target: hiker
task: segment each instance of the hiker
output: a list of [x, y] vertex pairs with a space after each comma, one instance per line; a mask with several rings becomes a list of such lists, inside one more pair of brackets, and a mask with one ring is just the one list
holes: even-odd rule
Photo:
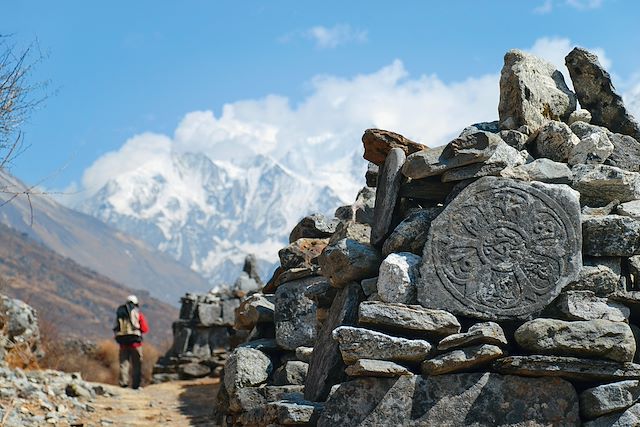
[[130, 368], [132, 368], [132, 373], [133, 379], [131, 384], [133, 389], [139, 389], [141, 381], [142, 343], [142, 334], [147, 333], [149, 329], [145, 318], [143, 314], [139, 309], [139, 303], [138, 298], [134, 295], [129, 295], [125, 304], [119, 306], [116, 312], [116, 319], [114, 329], [115, 339], [120, 346], [119, 355], [119, 386], [128, 388], [130, 375]]

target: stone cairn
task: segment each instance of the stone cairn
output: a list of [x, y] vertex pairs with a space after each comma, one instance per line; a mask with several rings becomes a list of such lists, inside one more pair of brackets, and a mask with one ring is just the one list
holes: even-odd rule
[[153, 370], [153, 382], [157, 383], [181, 379], [199, 378], [208, 376], [219, 377], [230, 350], [248, 338], [248, 333], [239, 329], [234, 329], [235, 319], [235, 310], [239, 307], [241, 299], [250, 291], [254, 291], [262, 286], [262, 282], [257, 272], [256, 259], [250, 254], [245, 260], [244, 268], [231, 290], [213, 290], [206, 294], [196, 294], [188, 293], [182, 298], [179, 319], [173, 323], [173, 344], [165, 355], [158, 360]]
[[521, 51], [508, 51], [500, 79], [499, 121], [471, 125], [446, 146], [429, 148], [390, 131], [370, 129], [363, 134], [364, 156], [370, 163], [366, 184], [355, 204], [337, 209], [335, 220], [316, 215], [304, 218], [291, 233], [290, 244], [279, 252], [281, 266], [262, 290], [245, 298], [236, 312], [236, 327], [250, 332], [248, 341], [234, 349], [224, 366], [224, 379], [218, 395], [217, 420], [221, 425], [418, 426], [640, 426], [640, 369], [636, 354], [640, 303], [640, 127], [625, 108], [608, 75], [593, 54], [577, 47], [565, 58], [576, 93], [568, 88], [561, 73], [545, 61]]

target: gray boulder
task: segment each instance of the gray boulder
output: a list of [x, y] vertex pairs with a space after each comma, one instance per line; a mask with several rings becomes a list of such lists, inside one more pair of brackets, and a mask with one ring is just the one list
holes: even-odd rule
[[313, 346], [314, 344], [317, 332], [316, 319], [316, 311], [317, 307], [315, 303], [304, 294], [313, 285], [326, 280], [321, 277], [312, 277], [286, 283], [279, 286], [276, 291], [274, 304], [275, 308], [275, 316], [274, 314], [276, 340], [279, 346], [288, 350], [294, 350], [300, 346]]
[[401, 169], [406, 159], [405, 152], [399, 148], [392, 148], [386, 158], [377, 183], [374, 211], [373, 222], [371, 232], [371, 244], [374, 246], [381, 246], [390, 231], [390, 228], [402, 180]]
[[463, 347], [467, 347], [482, 344], [489, 344], [497, 346], [503, 346], [508, 343], [503, 330], [497, 323], [491, 322], [484, 322], [475, 324], [469, 328], [468, 332], [450, 335], [442, 339], [436, 348], [440, 351], [444, 351]]
[[236, 312], [234, 328], [242, 330], [251, 330], [259, 323], [272, 323], [274, 320], [274, 308], [273, 297], [269, 296], [269, 297], [259, 293], [255, 293], [242, 300]]
[[581, 139], [578, 144], [574, 146], [569, 155], [568, 163], [571, 165], [582, 164], [603, 164], [610, 157], [613, 152], [615, 147], [606, 134], [607, 133], [593, 133]]
[[421, 256], [427, 237], [429, 228], [432, 221], [443, 209], [439, 207], [431, 208], [421, 209], [411, 214], [400, 223], [393, 231], [385, 241], [382, 248], [382, 253], [385, 257], [391, 253], [396, 252], [409, 252]]
[[640, 200], [635, 200], [627, 202], [621, 204], [616, 207], [615, 212], [618, 215], [627, 216], [635, 218], [640, 219]]
[[530, 137], [530, 148], [535, 158], [547, 158], [559, 162], [566, 162], [577, 145], [579, 144], [580, 140], [565, 123], [557, 121], [550, 121], [540, 127], [536, 133]]
[[380, 266], [377, 284], [377, 292], [381, 300], [385, 302], [394, 303], [412, 304], [416, 303], [416, 287], [415, 282], [419, 273], [418, 266], [422, 258], [412, 253], [402, 252], [389, 254], [383, 261]]
[[327, 246], [318, 259], [322, 274], [330, 280], [333, 286], [340, 288], [351, 282], [373, 277], [377, 276], [379, 267], [382, 260], [379, 251], [369, 244], [346, 238], [338, 241]]
[[259, 385], [266, 382], [273, 368], [270, 360], [265, 354], [258, 350], [244, 347], [239, 347], [234, 350], [229, 357], [225, 365], [224, 385], [226, 390], [229, 395], [233, 395], [237, 389], [245, 387], [250, 387]]
[[538, 354], [602, 358], [622, 362], [632, 362], [636, 350], [636, 346], [633, 334], [628, 324], [603, 320], [577, 321], [570, 322], [553, 319], [538, 318], [525, 323], [516, 330], [515, 339], [520, 347], [527, 351]]
[[221, 302], [214, 302], [212, 303], [198, 303], [196, 311], [198, 319], [200, 324], [207, 327], [214, 326], [214, 325], [219, 326], [223, 325], [222, 312], [222, 306]]
[[502, 138], [505, 143], [519, 151], [524, 150], [526, 147], [528, 136], [521, 132], [514, 130], [509, 129], [507, 130], [503, 130], [499, 132], [499, 136]]
[[619, 412], [637, 403], [640, 398], [640, 381], [636, 380], [628, 380], [624, 381], [600, 385], [596, 387], [585, 390], [579, 395], [581, 415], [587, 419], [593, 419], [614, 412]]
[[344, 380], [344, 364], [337, 343], [332, 337], [333, 330], [342, 325], [355, 325], [357, 322], [359, 302], [364, 298], [360, 286], [356, 283], [351, 283], [338, 291], [329, 310], [328, 317], [325, 321], [318, 335], [317, 341], [310, 359], [307, 377], [305, 384], [305, 399], [312, 401], [325, 401], [332, 386]]
[[402, 168], [402, 173], [407, 177], [413, 179], [418, 179], [442, 174], [448, 170], [475, 163], [480, 163], [489, 159], [495, 152], [497, 148], [505, 144], [499, 136], [492, 133], [480, 131], [475, 133], [462, 136], [452, 141], [445, 146], [432, 148], [432, 149], [421, 151], [408, 156]]
[[636, 426], [640, 425], [640, 404], [636, 404], [623, 412], [604, 416], [588, 422], [583, 423], [583, 427], [621, 427]]
[[401, 362], [420, 362], [427, 358], [430, 352], [432, 347], [430, 343], [424, 340], [415, 340], [391, 336], [383, 333], [367, 329], [348, 326], [340, 326], [333, 331], [333, 337], [338, 343], [343, 360], [348, 364], [354, 363], [359, 359], [387, 360]]
[[574, 123], [579, 122], [590, 123], [592, 118], [591, 114], [588, 110], [584, 109], [577, 109], [577, 110], [571, 113], [567, 122], [570, 126]]
[[0, 295], [0, 363], [8, 352], [13, 352], [27, 365], [34, 362], [36, 358], [44, 355], [40, 339], [40, 332], [37, 312], [32, 307], [20, 300], [10, 298], [4, 295]]
[[421, 370], [424, 375], [439, 375], [467, 370], [484, 365], [502, 356], [503, 352], [499, 347], [488, 344], [482, 344], [480, 345], [453, 350], [424, 361], [421, 365]]
[[613, 150], [604, 162], [606, 165], [618, 167], [625, 170], [636, 172], [640, 172], [640, 143], [635, 139], [630, 136], [612, 132], [605, 127], [595, 125], [582, 122], [575, 122], [570, 126], [573, 132], [581, 139], [588, 138], [596, 135], [601, 139], [607, 138], [613, 145]]
[[573, 177], [571, 170], [565, 163], [558, 162], [545, 158], [541, 158], [520, 166], [505, 168], [499, 175], [506, 178], [511, 178], [523, 181], [536, 181], [553, 184], [571, 184]]
[[339, 221], [336, 219], [330, 219], [319, 213], [315, 213], [301, 219], [299, 223], [294, 227], [289, 236], [289, 242], [292, 243], [301, 238], [329, 238], [335, 231], [335, 229]]
[[570, 284], [565, 290], [588, 290], [593, 292], [600, 297], [605, 297], [622, 290], [621, 262], [621, 258], [617, 257], [599, 257], [583, 256], [583, 266], [580, 272], [577, 282]]
[[627, 322], [631, 311], [625, 306], [619, 303], [598, 296], [592, 291], [584, 290], [582, 291], [571, 291], [563, 292], [552, 304], [548, 309], [549, 313], [553, 313], [555, 317], [570, 321], [577, 320], [593, 320], [602, 319], [617, 322]]
[[[418, 300], [424, 307], [444, 309], [452, 313], [485, 320], [526, 320], [538, 313], [559, 294], [562, 288], [576, 279], [582, 265], [581, 248], [580, 210], [578, 194], [566, 186], [533, 182], [529, 184], [505, 178], [485, 177], [467, 186], [432, 223], [422, 259], [418, 284]], [[544, 251], [537, 250], [543, 244]]]
[[576, 109], [576, 97], [568, 88], [561, 73], [550, 63], [532, 55], [519, 50], [511, 50], [505, 54], [500, 80], [500, 100], [498, 108], [501, 129], [516, 129], [524, 125], [537, 129], [549, 120], [561, 120], [566, 121], [571, 113]]
[[299, 238], [284, 248], [283, 248], [278, 251], [281, 267], [286, 270], [298, 268], [312, 268], [313, 264], [317, 264], [317, 258], [327, 245], [329, 240], [330, 239], [306, 238]]
[[572, 167], [573, 177], [572, 187], [579, 192], [584, 203], [591, 205], [601, 206], [615, 200], [619, 202], [625, 202], [638, 199], [640, 198], [640, 173], [627, 171], [616, 167], [605, 165], [591, 165], [579, 164]]
[[580, 426], [577, 395], [571, 383], [558, 379], [541, 379], [499, 375], [494, 373], [473, 373], [432, 376], [405, 376], [398, 378], [361, 378], [341, 384], [328, 401], [318, 423], [318, 427], [349, 426], [407, 426], [426, 427], [441, 426], [514, 427], [518, 426], [539, 427], [552, 425], [565, 426]]
[[524, 164], [527, 157], [523, 157], [522, 153], [506, 144], [506, 142], [498, 145], [491, 157], [481, 163], [476, 163], [448, 170], [443, 173], [441, 177], [442, 182], [455, 182], [478, 178], [485, 176], [499, 176], [501, 171], [508, 167], [513, 167]]
[[273, 377], [273, 382], [275, 386], [294, 385], [304, 385], [308, 369], [308, 364], [301, 361], [287, 361], [274, 372]]
[[586, 255], [602, 257], [632, 256], [640, 253], [640, 219], [615, 215], [608, 215], [604, 216], [592, 216], [584, 217], [582, 221], [583, 243], [583, 250]]
[[436, 309], [428, 309], [417, 305], [411, 306], [394, 303], [387, 303], [376, 301], [367, 301], [360, 304], [358, 320], [359, 324], [393, 332], [420, 334], [430, 337], [442, 337], [460, 332], [460, 324], [454, 315], [445, 311]]
[[626, 108], [621, 97], [616, 91], [611, 81], [610, 75], [600, 64], [596, 55], [582, 48], [576, 47], [567, 55], [565, 62], [570, 74], [580, 105], [590, 111], [592, 116], [591, 123], [607, 127], [614, 132], [620, 133], [640, 139], [640, 126]]

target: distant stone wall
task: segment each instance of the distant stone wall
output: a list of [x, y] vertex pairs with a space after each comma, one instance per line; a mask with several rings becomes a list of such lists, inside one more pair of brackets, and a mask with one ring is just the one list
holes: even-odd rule
[[594, 55], [576, 47], [566, 59], [576, 93], [568, 88], [561, 73], [547, 62], [521, 51], [508, 51], [500, 81], [499, 121], [471, 125], [446, 146], [428, 148], [393, 132], [369, 128], [363, 137], [365, 159], [370, 161], [364, 188], [353, 205], [338, 208], [334, 220], [315, 215], [303, 219], [291, 233], [290, 244], [279, 252], [281, 265], [261, 291], [244, 298], [236, 312], [236, 328], [250, 331], [247, 341], [231, 351], [224, 367], [224, 380], [218, 396], [216, 422], [225, 426], [311, 425], [328, 426], [640, 426], [640, 366], [636, 349], [640, 328], [640, 126], [629, 114]]
[[153, 382], [160, 382], [209, 376], [218, 377], [221, 372], [229, 352], [239, 344], [247, 339], [247, 332], [234, 329], [236, 310], [240, 305], [241, 299], [248, 291], [254, 291], [262, 284], [258, 275], [254, 256], [248, 256], [244, 268], [232, 290], [214, 291], [207, 294], [196, 294], [188, 293], [182, 298], [179, 319], [173, 323], [173, 342], [169, 352], [159, 359], [153, 371]]

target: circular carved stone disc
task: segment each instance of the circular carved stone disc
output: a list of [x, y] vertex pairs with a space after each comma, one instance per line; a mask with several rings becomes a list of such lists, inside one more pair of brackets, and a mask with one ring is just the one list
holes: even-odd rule
[[497, 320], [526, 319], [539, 312], [559, 294], [563, 286], [575, 280], [581, 267], [581, 238], [579, 198], [568, 186], [521, 182], [504, 178], [486, 177], [471, 184], [460, 193], [431, 224], [429, 235], [424, 251], [418, 293], [419, 302], [426, 307], [438, 308], [474, 318]]

